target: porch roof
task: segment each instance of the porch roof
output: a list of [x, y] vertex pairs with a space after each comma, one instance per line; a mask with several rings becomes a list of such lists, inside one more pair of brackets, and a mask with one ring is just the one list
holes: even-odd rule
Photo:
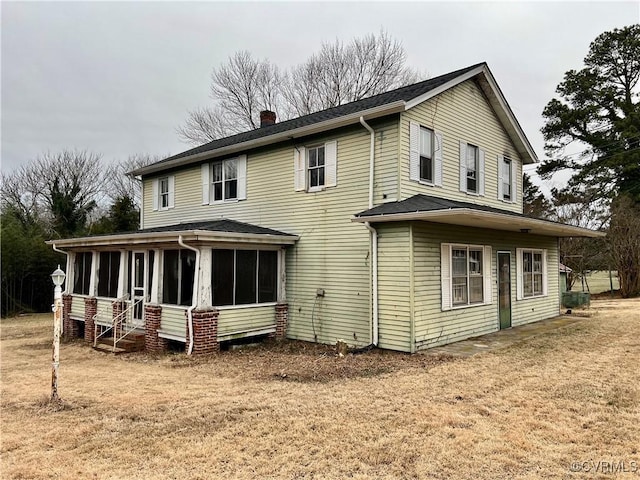
[[531, 218], [521, 214], [486, 206], [434, 197], [419, 194], [402, 201], [386, 203], [354, 215], [351, 221], [376, 223], [413, 220], [516, 232], [558, 237], [604, 237], [605, 233], [552, 221]]
[[228, 219], [219, 219], [209, 221], [185, 223], [144, 229], [133, 232], [103, 235], [94, 235], [85, 237], [54, 240], [50, 240], [45, 243], [58, 247], [71, 248], [144, 246], [176, 244], [181, 236], [184, 241], [202, 243], [235, 243], [285, 245], [292, 245], [298, 240], [298, 236], [289, 234], [263, 227]]

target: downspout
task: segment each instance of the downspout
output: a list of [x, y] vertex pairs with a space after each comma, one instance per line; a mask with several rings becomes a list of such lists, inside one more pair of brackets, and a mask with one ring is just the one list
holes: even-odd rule
[[189, 345], [187, 351], [187, 355], [191, 355], [193, 348], [194, 341], [193, 328], [193, 320], [192, 311], [196, 308], [199, 291], [200, 254], [200, 249], [184, 244], [182, 235], [179, 235], [178, 240], [178, 244], [182, 247], [194, 251], [196, 254], [196, 265], [194, 277], [194, 287], [192, 301], [192, 305], [187, 310], [189, 338]]
[[[55, 243], [53, 243], [52, 246], [53, 250], [56, 252], [64, 254], [66, 257], [66, 262], [65, 267], [66, 271], [65, 274], [67, 274], [66, 280], [69, 280], [68, 276], [69, 264], [69, 253], [65, 251], [61, 250], [56, 247]], [[68, 281], [65, 281], [65, 290], [61, 293], [66, 294], [68, 291]]]
[[[376, 229], [371, 226], [370, 222], [365, 222], [364, 225], [369, 231], [371, 236], [372, 254], [372, 321], [372, 344], [377, 347], [379, 338], [378, 329], [379, 331], [378, 296], [378, 238]], [[370, 161], [369, 184], [369, 209], [373, 208], [374, 188], [374, 164], [375, 142], [375, 132], [365, 121], [362, 115], [359, 122], [370, 132]]]

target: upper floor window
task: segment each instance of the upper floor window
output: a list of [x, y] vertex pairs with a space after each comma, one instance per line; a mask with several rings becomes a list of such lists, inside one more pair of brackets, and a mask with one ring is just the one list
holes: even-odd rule
[[498, 199], [506, 202], [515, 203], [516, 201], [517, 177], [517, 167], [515, 162], [506, 156], [498, 155], [497, 159], [498, 161]]
[[175, 188], [175, 178], [172, 174], [168, 176], [161, 177], [153, 180], [153, 210], [164, 210], [174, 208]]
[[307, 148], [308, 176], [309, 174], [308, 183], [310, 189], [320, 188], [325, 186], [325, 148], [323, 144], [320, 146]]
[[294, 187], [296, 191], [319, 191], [329, 187], [337, 186], [337, 141], [330, 141], [323, 144], [306, 147], [294, 147]]
[[410, 131], [410, 179], [424, 184], [442, 186], [442, 134], [411, 121], [409, 125]]
[[442, 309], [447, 310], [452, 308], [491, 303], [492, 298], [491, 285], [491, 246], [485, 246], [449, 244], [442, 244], [441, 253]]
[[238, 177], [237, 158], [221, 161], [217, 161], [212, 164], [212, 183], [211, 198], [213, 201], [234, 200], [238, 199], [237, 190]]
[[485, 191], [485, 187], [484, 183], [485, 179], [484, 151], [477, 146], [461, 141], [460, 144], [460, 191], [472, 194], [484, 195]]
[[242, 200], [246, 199], [246, 181], [247, 155], [241, 155], [237, 157], [223, 160], [217, 160], [211, 163], [201, 164], [202, 195], [202, 204], [206, 205], [220, 202], [229, 201]]

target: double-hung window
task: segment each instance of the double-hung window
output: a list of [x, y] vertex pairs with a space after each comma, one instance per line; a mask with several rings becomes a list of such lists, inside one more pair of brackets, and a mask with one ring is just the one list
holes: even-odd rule
[[173, 208], [174, 206], [175, 177], [172, 175], [160, 177], [153, 180], [153, 210], [165, 210]]
[[473, 145], [468, 144], [466, 152], [466, 183], [467, 193], [478, 193], [478, 176], [479, 168], [478, 161], [479, 157], [478, 152], [478, 147]]
[[237, 157], [221, 160], [217, 160], [211, 163], [205, 163], [201, 165], [202, 195], [202, 204], [206, 205], [228, 201], [246, 200], [247, 155], [241, 155]]
[[89, 294], [92, 265], [92, 259], [93, 255], [92, 252], [79, 252], [75, 254], [74, 265], [74, 280], [73, 293], [87, 295]]
[[442, 310], [447, 310], [454, 308], [491, 303], [491, 246], [484, 246], [449, 244], [442, 244], [441, 251]]
[[308, 176], [308, 184], [310, 189], [317, 189], [325, 187], [325, 148], [324, 144], [319, 146], [311, 147], [307, 148]]
[[238, 196], [238, 190], [237, 186], [238, 180], [237, 158], [225, 160], [212, 163], [212, 184], [211, 197], [214, 201], [237, 200]]
[[433, 143], [434, 145], [433, 131], [424, 127], [420, 127], [420, 180], [430, 183], [434, 183], [434, 166]]
[[244, 250], [214, 249], [212, 257], [212, 304], [216, 306], [244, 305], [249, 304], [276, 302], [277, 296], [278, 251], [268, 250]]
[[322, 144], [318, 144], [309, 146], [294, 146], [294, 191], [318, 192], [330, 187], [337, 187], [337, 141], [329, 141]]
[[483, 150], [477, 146], [461, 141], [460, 144], [460, 191], [471, 194], [484, 196], [485, 192], [485, 154]]
[[518, 298], [522, 299], [543, 296], [547, 294], [547, 259], [546, 250], [526, 249], [517, 249], [518, 291]]
[[517, 176], [517, 166], [515, 162], [508, 157], [499, 154], [497, 158], [498, 162], [498, 200], [511, 203], [516, 203]]
[[434, 186], [442, 186], [443, 137], [441, 133], [425, 127], [415, 122], [409, 122], [409, 130], [410, 136], [409, 141], [410, 145], [409, 160], [410, 179], [419, 183]]

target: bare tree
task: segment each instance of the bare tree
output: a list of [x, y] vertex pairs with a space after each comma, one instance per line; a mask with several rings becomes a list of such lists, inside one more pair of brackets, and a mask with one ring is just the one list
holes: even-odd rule
[[141, 180], [128, 173], [134, 170], [146, 166], [168, 156], [161, 156], [146, 154], [135, 154], [130, 156], [125, 160], [112, 164], [107, 171], [107, 182], [108, 188], [107, 195], [112, 204], [124, 198], [130, 199], [134, 206], [139, 209], [142, 201], [141, 194]]
[[210, 95], [213, 101], [213, 107], [200, 108], [190, 112], [184, 125], [178, 128], [179, 138], [190, 143], [199, 144], [260, 126], [259, 113], [263, 110], [274, 110], [282, 120], [311, 113], [381, 93], [417, 81], [419, 73], [406, 66], [406, 55], [402, 44], [382, 31], [377, 35], [373, 34], [354, 39], [346, 44], [339, 40], [331, 44], [326, 43], [305, 62], [282, 73], [278, 67], [265, 60], [256, 60], [246, 51], [238, 52], [230, 57], [227, 62], [213, 71]]
[[618, 272], [621, 294], [625, 298], [640, 295], [640, 206], [627, 196], [620, 196], [613, 202], [611, 223], [607, 237], [610, 245], [612, 260]]

